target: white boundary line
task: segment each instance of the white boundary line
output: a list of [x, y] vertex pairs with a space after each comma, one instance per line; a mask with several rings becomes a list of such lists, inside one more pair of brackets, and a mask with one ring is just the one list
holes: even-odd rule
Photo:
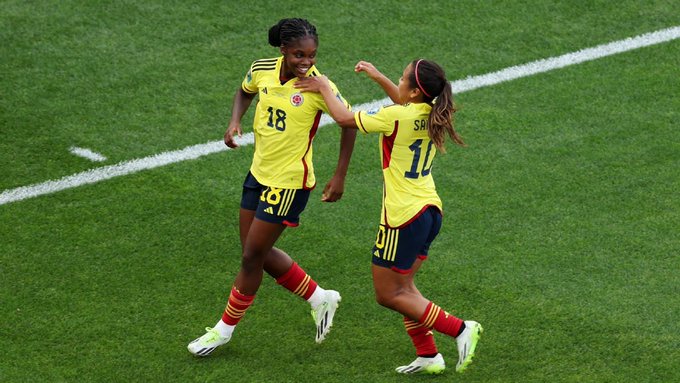
[[[680, 38], [680, 25], [597, 46], [558, 56], [511, 67], [483, 75], [469, 77], [451, 82], [454, 93], [460, 93], [573, 65], [644, 47], [666, 42]], [[228, 150], [221, 140], [188, 147], [143, 158], [126, 161], [113, 165], [92, 169], [59, 179], [3, 191], [0, 195], [0, 205], [18, 201], [113, 178], [199, 157], [218, 152]], [[390, 103], [389, 97], [356, 106], [353, 110], [370, 110]], [[251, 132], [240, 138], [240, 145], [252, 144], [254, 140]], [[329, 125], [333, 120], [328, 116], [324, 116], [320, 122], [320, 126]]]
[[[116, 177], [134, 173], [144, 170], [156, 168], [177, 162], [199, 158], [199, 157], [230, 149], [221, 141], [207, 143], [190, 146], [180, 150], [165, 152], [144, 158], [121, 162], [117, 164], [101, 167], [64, 177], [60, 179], [4, 191], [0, 196], [0, 205], [80, 186], [95, 183]], [[247, 133], [236, 140], [240, 145], [248, 145], [254, 142], [253, 133]]]
[[88, 159], [95, 162], [102, 162], [108, 159], [104, 156], [89, 149], [85, 148], [76, 147], [72, 147], [68, 150], [74, 155]]

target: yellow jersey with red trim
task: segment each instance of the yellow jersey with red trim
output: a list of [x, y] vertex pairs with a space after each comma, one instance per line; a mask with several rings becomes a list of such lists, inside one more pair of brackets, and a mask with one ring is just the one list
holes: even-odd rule
[[407, 225], [420, 215], [428, 206], [436, 206], [441, 212], [443, 204], [436, 191], [435, 184], [432, 174], [433, 161], [437, 150], [428, 135], [427, 124], [432, 107], [426, 103], [385, 106], [376, 111], [359, 111], [354, 114], [356, 124], [362, 133], [380, 133], [379, 141], [384, 181], [382, 206], [381, 223], [391, 228], [399, 228]]
[[[262, 184], [267, 186], [288, 189], [313, 189], [316, 183], [314, 172], [312, 142], [317, 131], [322, 113], [328, 113], [328, 109], [321, 95], [317, 93], [301, 92], [293, 87], [298, 80], [297, 76], [283, 83], [280, 79], [281, 68], [283, 64], [283, 56], [275, 58], [257, 60], [253, 62], [241, 85], [244, 92], [251, 94], [258, 94], [259, 99], [256, 107], [253, 125], [255, 141], [255, 151], [250, 170], [254, 177]], [[340, 94], [335, 85], [331, 81], [331, 87], [338, 98], [349, 108], [349, 104]], [[307, 72], [307, 76], [316, 76], [321, 75], [316, 67], [312, 66]]]

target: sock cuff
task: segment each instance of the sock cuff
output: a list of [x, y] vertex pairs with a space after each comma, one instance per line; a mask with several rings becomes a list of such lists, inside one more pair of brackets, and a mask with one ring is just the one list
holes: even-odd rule
[[286, 283], [290, 278], [297, 274], [300, 269], [299, 265], [294, 261], [293, 262], [290, 268], [290, 269], [281, 276], [277, 278], [276, 279], [277, 284], [282, 285]]
[[238, 302], [234, 303], [245, 305], [251, 304], [255, 297], [255, 295], [245, 295], [240, 293], [238, 289], [234, 286], [233, 285], [230, 295], [230, 301], [232, 298]]
[[276, 279], [278, 284], [306, 300], [308, 300], [316, 290], [318, 284], [294, 261], [290, 269], [280, 277]]
[[231, 291], [227, 304], [223, 313], [222, 320], [226, 325], [235, 326], [245, 314], [246, 311], [252, 303], [255, 297], [255, 295], [248, 296], [240, 293], [236, 287], [234, 286]]
[[429, 328], [433, 328], [436, 321], [441, 312], [442, 311], [440, 307], [432, 302], [430, 302], [427, 307], [424, 313], [419, 321], [422, 325]]

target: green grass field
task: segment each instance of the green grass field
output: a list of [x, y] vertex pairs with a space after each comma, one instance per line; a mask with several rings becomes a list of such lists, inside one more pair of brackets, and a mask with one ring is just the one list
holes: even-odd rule
[[[399, 315], [375, 304], [370, 273], [370, 251], [377, 227], [382, 187], [376, 136], [358, 136], [343, 199], [335, 204], [320, 203], [320, 192], [337, 162], [339, 131], [333, 124], [320, 129], [314, 144], [318, 184], [297, 229], [287, 230], [277, 245], [293, 256], [322, 286], [339, 290], [344, 298], [328, 340], [317, 346], [308, 304], [266, 279], [231, 342], [202, 360], [190, 355], [185, 345], [218, 320], [241, 259], [237, 230], [241, 185], [254, 151], [248, 146], [0, 206], [0, 382], [350, 382], [439, 381], [494, 382], [680, 382], [680, 193], [680, 39], [568, 67], [458, 94], [457, 128], [470, 146], [438, 156], [433, 171], [445, 209], [444, 226], [417, 280], [421, 292], [454, 315], [479, 321], [486, 328], [473, 365], [463, 376], [453, 371], [457, 356], [454, 340], [436, 337], [450, 369], [439, 377], [399, 377], [393, 370], [415, 356]], [[438, 61], [452, 81], [680, 25], [680, 4], [676, 1], [507, 1], [405, 2], [381, 0], [361, 3], [342, 1], [314, 4], [284, 1], [186, 3], [178, 1], [0, 1], [0, 192], [222, 138], [235, 91], [252, 60], [278, 55], [266, 42], [267, 28], [283, 17], [306, 17], [316, 25], [321, 38], [317, 65], [355, 105], [385, 97], [376, 85], [351, 70], [358, 59], [369, 60], [396, 81], [407, 62], [420, 56]], [[87, 147], [108, 157], [99, 164], [68, 153], [71, 146]], [[252, 111], [242, 121], [250, 132]]]

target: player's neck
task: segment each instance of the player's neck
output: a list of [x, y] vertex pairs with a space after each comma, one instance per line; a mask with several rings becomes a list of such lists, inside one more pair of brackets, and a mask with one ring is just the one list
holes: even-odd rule
[[282, 66], [280, 70], [279, 77], [280, 82], [282, 85], [289, 81], [295, 77], [293, 73], [286, 73], [285, 69], [284, 71], [284, 66]]

